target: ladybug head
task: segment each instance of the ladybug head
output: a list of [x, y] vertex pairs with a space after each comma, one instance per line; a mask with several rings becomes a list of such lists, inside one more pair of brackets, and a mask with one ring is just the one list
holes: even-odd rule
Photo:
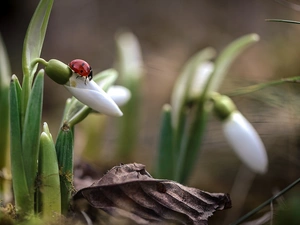
[[93, 73], [91, 68], [90, 67], [90, 72], [88, 76], [89, 80], [92, 80], [93, 76]]

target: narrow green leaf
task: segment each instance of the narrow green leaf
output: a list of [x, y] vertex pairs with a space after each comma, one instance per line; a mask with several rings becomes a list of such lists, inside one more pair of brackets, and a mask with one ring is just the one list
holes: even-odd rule
[[174, 153], [172, 144], [173, 144], [172, 128], [171, 119], [171, 106], [169, 105], [164, 105], [162, 113], [161, 125], [160, 132], [159, 141], [158, 152], [158, 156], [156, 170], [156, 174], [157, 178], [168, 179], [173, 179], [174, 174], [174, 168], [176, 160]]
[[35, 80], [31, 94], [29, 99], [28, 106], [25, 117], [23, 132], [22, 143], [22, 148], [24, 161], [24, 165], [27, 178], [28, 189], [30, 193], [30, 200], [28, 198], [29, 204], [33, 204], [34, 198], [35, 182], [37, 173], [37, 167], [39, 148], [40, 131], [42, 111], [44, 80], [44, 70], [40, 70]]
[[186, 183], [186, 182], [193, 170], [199, 154], [200, 146], [202, 142], [207, 121], [208, 113], [206, 110], [204, 105], [201, 104], [196, 106], [196, 109], [191, 114], [189, 120], [191, 121], [187, 124], [183, 133], [183, 140], [180, 147], [179, 159], [177, 167], [176, 180], [181, 183]]
[[10, 134], [11, 156], [11, 162], [12, 178], [14, 194], [15, 204], [18, 214], [23, 216], [29, 214], [33, 214], [33, 206], [30, 204], [28, 204], [29, 197], [29, 193], [24, 166], [23, 158], [22, 145], [21, 125], [20, 122], [21, 121], [20, 114], [20, 90], [18, 90], [20, 86], [18, 83], [17, 77], [13, 75], [12, 80], [10, 87]]
[[22, 61], [23, 76], [22, 93], [22, 103], [21, 110], [22, 114], [21, 120], [23, 124], [25, 115], [26, 114], [27, 106], [28, 101], [31, 90], [32, 81], [38, 65], [31, 67], [32, 61], [40, 57], [41, 52], [44, 40], [49, 18], [53, 3], [54, 0], [41, 0], [35, 11], [35, 12], [28, 27], [23, 46]]
[[9, 145], [9, 88], [10, 84], [9, 79], [11, 75], [10, 66], [6, 50], [0, 33], [0, 104], [1, 108], [0, 113], [0, 156], [0, 170], [4, 175], [0, 177], [0, 199], [6, 203], [10, 200], [11, 192], [11, 183], [7, 177], [5, 177], [5, 174], [9, 175], [10, 171]]
[[60, 215], [61, 211], [61, 197], [60, 186], [59, 171], [55, 146], [50, 133], [47, 125], [44, 125], [44, 132], [42, 132], [40, 139], [39, 169], [38, 175], [40, 182], [39, 190], [40, 210], [43, 217], [46, 221], [58, 215]]
[[69, 208], [69, 202], [72, 194], [74, 190], [73, 185], [73, 130], [66, 126], [63, 126], [58, 135], [55, 146], [56, 150], [59, 168], [60, 179], [61, 197], [61, 209], [63, 214], [66, 214]]
[[37, 64], [34, 68], [31, 68], [31, 62], [35, 59], [40, 57], [41, 52], [44, 40], [47, 27], [50, 14], [54, 0], [41, 0], [35, 11], [33, 16], [28, 27], [24, 42], [23, 49], [22, 62], [23, 72], [24, 76], [33, 76], [37, 68]]

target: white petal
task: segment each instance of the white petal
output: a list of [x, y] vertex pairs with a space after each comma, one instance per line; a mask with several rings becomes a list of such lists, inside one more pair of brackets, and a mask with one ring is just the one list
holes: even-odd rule
[[193, 99], [193, 98], [197, 98], [201, 95], [208, 80], [214, 68], [214, 64], [213, 63], [209, 61], [204, 61], [206, 62], [201, 63], [198, 67], [191, 83], [190, 89], [189, 92], [189, 97]]
[[73, 96], [79, 100], [79, 101], [88, 106], [94, 110], [110, 116], [122, 116], [123, 114], [117, 105], [108, 94], [101, 89], [93, 80], [89, 81], [85, 84], [83, 78], [82, 80], [80, 76], [78, 79], [71, 77], [69, 82], [68, 85], [64, 85]]
[[254, 171], [258, 173], [265, 173], [267, 170], [268, 160], [265, 148], [260, 138], [255, 130], [249, 122], [245, 118], [240, 112], [233, 112], [228, 119], [224, 120], [223, 128], [224, 134], [227, 139], [229, 143], [243, 162], [250, 168]]
[[108, 89], [107, 93], [113, 100], [118, 106], [122, 106], [122, 105], [126, 104], [131, 97], [131, 92], [126, 88], [125, 87], [116, 85], [117, 86], [112, 86]]

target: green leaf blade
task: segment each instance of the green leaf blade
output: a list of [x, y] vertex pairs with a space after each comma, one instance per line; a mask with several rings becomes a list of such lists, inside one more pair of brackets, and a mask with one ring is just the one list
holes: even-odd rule
[[28, 28], [24, 42], [22, 60], [22, 64], [23, 72], [24, 76], [33, 76], [36, 70], [37, 66], [35, 68], [31, 68], [31, 62], [35, 59], [40, 57], [41, 52], [43, 44], [48, 23], [52, 7], [54, 0], [41, 0], [32, 18]]
[[158, 156], [156, 170], [156, 174], [157, 178], [166, 179], [173, 179], [174, 173], [174, 168], [176, 160], [173, 147], [173, 134], [171, 120], [171, 106], [166, 104], [163, 108], [162, 115], [160, 133], [159, 137]]
[[14, 192], [15, 203], [18, 214], [21, 214], [22, 216], [33, 213], [33, 205], [28, 204], [29, 192], [27, 185], [26, 175], [25, 172], [23, 159], [22, 144], [21, 126], [20, 109], [20, 90], [18, 90], [20, 86], [16, 77], [17, 76], [13, 76], [12, 81], [10, 87], [10, 130], [11, 160], [12, 179]]
[[185, 183], [192, 172], [197, 161], [199, 153], [200, 146], [202, 142], [206, 126], [209, 111], [205, 110], [205, 106], [203, 104], [199, 104], [195, 110], [196, 111], [192, 120], [191, 124], [189, 124], [188, 128], [184, 134], [184, 141], [182, 141], [182, 145], [180, 149], [178, 169], [176, 180], [181, 183]]
[[59, 172], [55, 147], [52, 138], [47, 131], [43, 131], [41, 135], [40, 140], [39, 168], [39, 178], [41, 182], [39, 189], [40, 202], [41, 210], [42, 215], [45, 220], [50, 219], [56, 215], [60, 215], [61, 211], [61, 198], [60, 185]]
[[63, 214], [67, 213], [67, 212], [69, 208], [69, 203], [73, 190], [74, 190], [73, 185], [73, 142], [73, 130], [68, 127], [63, 126], [60, 131], [57, 138], [55, 146], [56, 150], [57, 157], [59, 169], [60, 178], [61, 198], [61, 209]]
[[44, 70], [40, 70], [35, 80], [31, 94], [29, 99], [28, 106], [25, 117], [23, 132], [22, 143], [22, 152], [23, 150], [24, 163], [27, 179], [28, 188], [32, 197], [31, 201], [33, 201], [35, 185], [35, 181], [37, 173], [37, 166], [39, 149], [40, 131], [42, 111], [43, 98], [44, 78]]
[[22, 87], [22, 98], [21, 113], [22, 111], [21, 118], [23, 124], [27, 108], [28, 100], [30, 95], [33, 78], [36, 71], [38, 64], [33, 67], [31, 65], [32, 61], [40, 57], [41, 52], [44, 40], [50, 14], [54, 0], [41, 0], [35, 11], [35, 12], [31, 20], [28, 28], [26, 34], [23, 46], [22, 59], [23, 80]]

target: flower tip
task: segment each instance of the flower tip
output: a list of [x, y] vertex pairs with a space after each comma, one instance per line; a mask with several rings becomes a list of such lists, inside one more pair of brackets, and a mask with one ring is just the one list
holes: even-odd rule
[[122, 117], [123, 116], [123, 112], [121, 111], [120, 111], [114, 115], [117, 117]]

